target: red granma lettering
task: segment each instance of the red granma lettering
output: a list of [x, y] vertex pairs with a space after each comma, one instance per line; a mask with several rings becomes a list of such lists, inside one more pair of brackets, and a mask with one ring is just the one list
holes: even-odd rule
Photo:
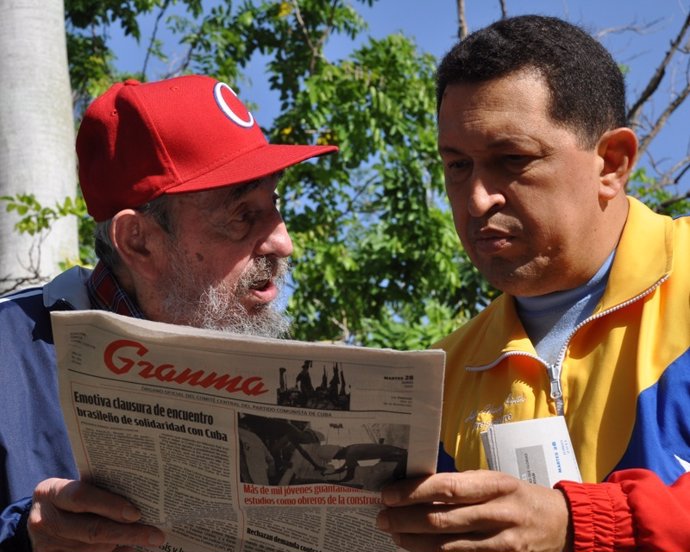
[[[239, 375], [233, 376], [226, 374], [219, 375], [215, 372], [208, 373], [202, 369], [193, 370], [187, 367], [180, 370], [173, 364], [167, 363], [156, 365], [144, 358], [149, 351], [144, 345], [138, 342], [129, 340], [115, 340], [104, 349], [104, 361], [107, 368], [112, 372], [118, 375], [123, 375], [127, 373], [136, 365], [139, 369], [138, 376], [145, 379], [155, 379], [162, 382], [206, 388], [212, 387], [218, 390], [224, 390], [230, 393], [241, 392], [249, 396], [256, 396], [268, 392], [261, 377], [252, 376], [245, 378]], [[132, 358], [133, 354], [140, 358]]]
[[[114, 357], [122, 349], [136, 347], [136, 353], [139, 357], [144, 355], [149, 351], [143, 345], [137, 342], [128, 340], [116, 340], [111, 343], [105, 348], [104, 355], [104, 361], [109, 370], [118, 375], [127, 374], [136, 362], [127, 356]], [[119, 362], [118, 364], [114, 363], [116, 358]]]

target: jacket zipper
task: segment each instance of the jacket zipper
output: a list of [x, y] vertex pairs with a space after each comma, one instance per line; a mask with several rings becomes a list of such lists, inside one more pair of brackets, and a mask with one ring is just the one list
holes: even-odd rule
[[562, 368], [570, 341], [579, 330], [587, 324], [609, 314], [626, 307], [650, 294], [668, 279], [669, 274], [666, 274], [653, 285], [638, 295], [626, 301], [587, 318], [581, 322], [571, 331], [559, 353], [557, 362], [553, 364], [549, 364], [538, 356], [527, 352], [519, 351], [513, 351], [507, 352], [501, 355], [493, 362], [487, 365], [478, 367], [466, 367], [466, 371], [484, 371], [492, 368], [505, 358], [511, 356], [526, 356], [534, 359], [545, 366], [549, 378], [550, 390], [550, 396], [555, 406], [557, 415], [564, 415], [564, 403], [561, 378]]
[[587, 318], [580, 323], [571, 331], [559, 353], [557, 362], [552, 365], [547, 365], [547, 371], [550, 381], [550, 395], [555, 404], [557, 415], [564, 415], [564, 403], [561, 378], [562, 366], [571, 340], [578, 331], [587, 324], [593, 321], [626, 307], [650, 294], [669, 278], [669, 274], [666, 274], [653, 285], [649, 288], [636, 296], [626, 301]]

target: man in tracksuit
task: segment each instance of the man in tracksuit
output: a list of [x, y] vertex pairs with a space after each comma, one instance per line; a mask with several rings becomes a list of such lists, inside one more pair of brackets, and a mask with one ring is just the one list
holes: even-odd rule
[[[620, 70], [606, 50], [582, 30], [552, 17], [525, 16], [502, 20], [465, 38], [446, 55], [438, 70], [438, 143], [456, 229], [470, 258], [492, 285], [505, 292], [479, 315], [438, 344], [447, 352], [440, 467], [461, 473], [442, 473], [425, 479], [398, 483], [383, 492], [387, 508], [377, 521], [403, 547], [413, 551], [497, 550], [678, 552], [690, 549], [690, 372], [690, 216], [674, 220], [656, 214], [636, 200], [625, 196], [625, 187], [637, 153], [637, 138], [626, 125], [624, 84]], [[551, 490], [501, 473], [488, 471], [480, 436], [490, 425], [557, 416], [564, 416], [585, 483], [561, 481]]]

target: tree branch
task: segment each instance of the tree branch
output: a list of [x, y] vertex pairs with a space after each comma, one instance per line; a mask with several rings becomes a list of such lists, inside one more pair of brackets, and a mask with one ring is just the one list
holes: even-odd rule
[[657, 68], [644, 90], [628, 112], [628, 120], [632, 126], [636, 126], [639, 118], [639, 114], [643, 106], [658, 88], [673, 57], [679, 49], [684, 36], [690, 27], [690, 12], [688, 15], [676, 37], [671, 43], [671, 45], [664, 58]]
[[636, 25], [630, 24], [622, 26], [611, 27], [598, 30], [594, 35], [599, 41], [608, 34], [617, 34], [631, 32], [641, 35], [647, 34], [652, 31], [652, 28], [662, 20], [660, 18], [647, 23]]
[[505, 0], [499, 0], [500, 7], [501, 11], [501, 19], [505, 19], [509, 16], [507, 14], [507, 9]]
[[20, 278], [11, 278], [7, 276], [0, 278], [0, 296], [21, 289], [30, 285], [36, 285], [45, 282], [45, 279], [41, 277], [37, 272], [32, 275]]
[[335, 16], [335, 12], [337, 5], [337, 0], [333, 0], [330, 11], [327, 23], [325, 29], [320, 38], [317, 45], [317, 52], [313, 56], [310, 62], [310, 73], [314, 71], [314, 64], [317, 56], [323, 58], [323, 47], [326, 41], [329, 36], [332, 29], [333, 23]]
[[[690, 156], [685, 158], [684, 163], [685, 161], [685, 166], [679, 171], [677, 176], [674, 179], [673, 183], [675, 184], [679, 184], [681, 179], [686, 173], [690, 172]], [[675, 166], [680, 166], [680, 164], [679, 164]]]
[[41, 232], [32, 242], [29, 248], [28, 255], [28, 266], [22, 265], [27, 274], [26, 276], [18, 277], [12, 277], [6, 274], [0, 278], [0, 295], [2, 295], [20, 289], [29, 285], [33, 285], [45, 283], [48, 278], [40, 274], [41, 254], [42, 245], [49, 231], [47, 232]]
[[465, 5], [464, 0], [457, 0], [458, 26], [458, 32], [457, 36], [459, 40], [464, 39], [468, 34], [468, 30], [467, 23], [465, 15]]
[[306, 25], [301, 14], [301, 11], [297, 0], [291, 0], [295, 10], [296, 18], [299, 24], [306, 41], [313, 55], [315, 54], [315, 48], [311, 41]]
[[670, 168], [666, 170], [659, 170], [655, 161], [650, 158], [650, 162], [653, 168], [656, 172], [658, 176], [656, 179], [655, 187], [662, 188], [672, 185], [678, 185], [683, 177], [690, 169], [690, 154], [676, 163]]
[[165, 0], [155, 21], [148, 48], [147, 48], [142, 70], [142, 77], [145, 78], [149, 59], [155, 42], [158, 30], [159, 24], [165, 12], [170, 4], [170, 0]]
[[295, 15], [306, 42], [310, 50], [312, 55], [309, 66], [309, 72], [313, 74], [315, 61], [317, 58], [322, 57], [320, 48], [324, 43], [330, 31], [334, 13], [338, 0], [333, 0], [331, 4], [331, 12], [330, 19], [322, 36], [316, 45], [312, 43], [308, 30], [301, 13], [299, 6], [298, 0], [291, 0], [295, 10]]
[[677, 196], [675, 196], [660, 203], [657, 210], [661, 210], [663, 211], [669, 208], [676, 203], [690, 198], [690, 190], [684, 194]]
[[668, 118], [681, 106], [690, 93], [690, 82], [686, 82], [684, 89], [668, 104], [662, 113], [653, 125], [650, 131], [640, 139], [639, 154], [640, 156], [644, 154], [652, 141], [667, 122]]
[[196, 44], [190, 44], [186, 54], [182, 57], [182, 61], [177, 68], [174, 68], [166, 74], [164, 78], [168, 78], [184, 73], [188, 68], [191, 63], [193, 54], [196, 48]]

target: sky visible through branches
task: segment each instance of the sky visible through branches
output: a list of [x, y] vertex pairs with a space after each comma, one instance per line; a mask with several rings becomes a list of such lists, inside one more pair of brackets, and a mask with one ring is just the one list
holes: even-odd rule
[[[690, 10], [690, 2], [686, 0], [629, 0], [625, 2], [603, 2], [599, 0], [505, 0], [508, 15], [536, 13], [561, 17], [579, 25], [600, 38], [616, 59], [627, 71], [628, 101], [631, 105], [643, 90]], [[378, 38], [400, 31], [413, 38], [420, 49], [439, 58], [451, 47], [457, 34], [456, 0], [377, 0], [372, 8], [353, 2], [368, 23], [370, 36]], [[685, 102], [681, 109], [669, 120], [639, 165], [647, 168], [648, 174], [654, 177], [690, 154], [690, 133], [687, 128], [690, 117], [690, 102]], [[239, 84], [243, 98], [256, 106], [254, 111], [263, 125], [268, 126], [279, 111], [278, 99], [269, 89], [262, 61], [258, 55], [247, 69], [248, 80]], [[138, 46], [132, 38], [121, 36], [116, 28], [112, 29], [112, 44], [119, 70], [140, 71], [144, 64], [146, 39], [156, 19], [153, 15], [142, 21], [142, 44]], [[656, 117], [686, 83], [688, 66], [673, 67], [651, 101], [651, 117]], [[491, 22], [501, 16], [501, 3], [497, 0], [466, 0], [466, 18], [470, 32]], [[345, 57], [366, 38], [364, 33], [355, 43], [346, 37], [331, 36], [325, 51], [328, 60], [336, 60]], [[168, 74], [172, 67], [148, 60], [148, 75], [151, 80]], [[183, 55], [182, 47], [171, 46], [164, 33], [160, 36], [166, 43], [165, 48], [172, 64]], [[682, 191], [690, 189], [690, 177], [685, 177]], [[690, 49], [690, 40], [684, 46]], [[212, 5], [212, 0], [204, 3]]]

